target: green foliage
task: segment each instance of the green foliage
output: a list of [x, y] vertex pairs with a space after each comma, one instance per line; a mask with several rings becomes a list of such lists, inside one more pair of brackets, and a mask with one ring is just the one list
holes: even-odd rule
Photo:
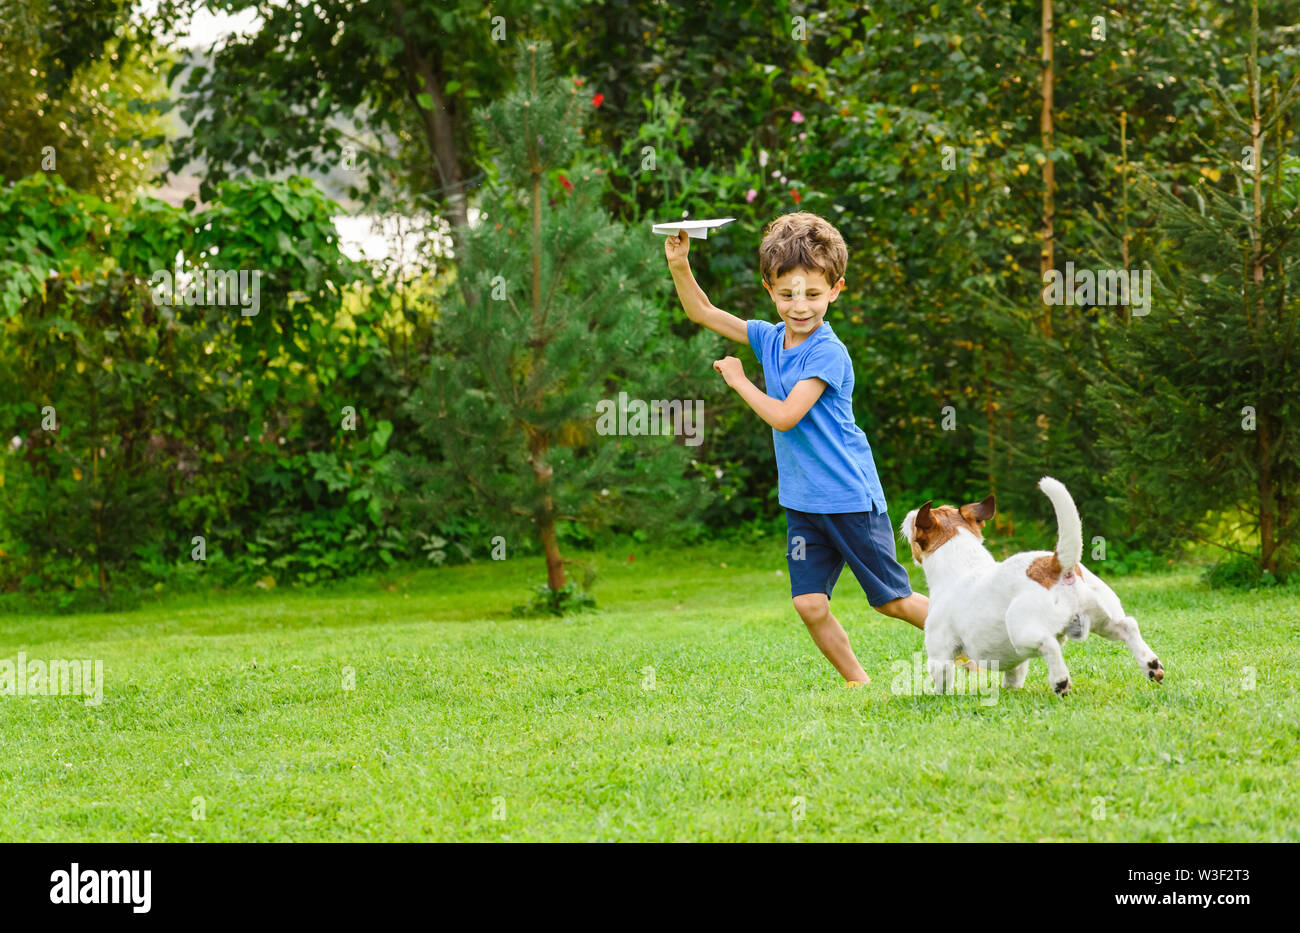
[[1164, 556], [1143, 545], [1141, 541], [1130, 544], [1120, 541], [1109, 541], [1106, 560], [1102, 562], [1088, 562], [1088, 566], [1107, 576], [1124, 576], [1169, 570], [1175, 562], [1168, 557]]
[[[256, 4], [251, 0], [163, 0], [156, 19], [135, 27], [123, 2], [0, 0], [0, 211], [0, 485], [0, 589], [20, 587], [65, 610], [199, 582], [311, 582], [414, 561], [427, 565], [481, 558], [504, 535], [511, 555], [537, 553], [548, 522], [565, 551], [760, 535], [781, 523], [769, 434], [707, 368], [723, 347], [681, 315], [647, 224], [685, 214], [737, 216], [693, 260], [711, 301], [744, 317], [771, 318], [755, 262], [761, 228], [784, 210], [813, 209], [837, 224], [850, 245], [848, 286], [828, 317], [856, 361], [856, 417], [870, 438], [892, 506], [998, 495], [1000, 513], [1038, 526], [1051, 512], [1032, 481], [1047, 472], [1068, 483], [1090, 528], [1112, 543], [1106, 570], [1118, 575], [1156, 564], [1197, 535], [1251, 550], [1246, 534], [1271, 540], [1259, 557], [1280, 575], [1296, 553], [1294, 215], [1300, 190], [1292, 113], [1268, 126], [1261, 223], [1249, 216], [1255, 180], [1238, 166], [1249, 129], [1221, 105], [1221, 86], [1241, 111], [1250, 32], [1247, 6], [1148, 0], [1098, 12], [1056, 8], [1054, 145], [1039, 136], [1038, 0], [993, 5], [941, 0], [800, 4], [505, 3]], [[486, 178], [480, 226], [456, 233], [455, 264], [429, 251], [417, 271], [367, 273], [340, 256], [329, 217], [338, 210], [302, 179], [228, 181], [304, 167], [337, 170], [345, 144], [358, 147], [354, 194], [371, 205], [441, 210]], [[162, 149], [160, 56], [148, 34], [201, 8], [236, 12], [258, 7], [260, 32], [224, 39], [209, 60], [181, 54], [172, 72], [193, 128], [171, 165], [205, 159], [202, 212], [134, 196]], [[1039, 273], [1044, 164], [1055, 165], [1055, 265], [1153, 266], [1161, 289], [1152, 316], [1139, 320], [1106, 308], [1043, 308]], [[624, 391], [635, 398], [703, 398], [708, 414], [702, 445], [596, 433], [594, 404]], [[261, 313], [153, 304], [149, 280], [183, 253], [186, 272], [236, 267], [263, 271]], [[1297, 2], [1277, 0], [1262, 13], [1260, 68], [1287, 87]], [[505, 66], [519, 36], [535, 36], [580, 77], [541, 86]], [[1262, 287], [1242, 283], [1243, 256], [1265, 242]], [[57, 176], [34, 176], [45, 144], [57, 150]], [[192, 535], [208, 537], [207, 564], [189, 559]], [[1255, 409], [1260, 431], [1241, 430], [1243, 407]], [[505, 16], [510, 42], [492, 36], [495, 14]], [[58, 431], [40, 429], [46, 405], [57, 411]], [[1248, 518], [1224, 535], [1223, 516]]]
[[0, 0], [0, 182], [13, 181], [42, 170], [58, 175], [71, 187], [124, 205], [133, 199], [142, 184], [150, 179], [167, 154], [163, 116], [170, 108], [160, 73], [161, 55], [128, 19], [129, 5], [122, 0], [69, 0], [55, 4], [40, 0]]
[[1084, 511], [1100, 528], [1126, 532], [1123, 510], [1104, 500], [1104, 462], [1092, 441], [1100, 415], [1083, 405], [1083, 376], [1096, 355], [1097, 316], [1054, 308], [1054, 338], [1042, 338], [1039, 264], [1044, 162], [1055, 161], [1056, 266], [1062, 266], [1101, 229], [1091, 210], [1120, 214], [1119, 114], [1128, 113], [1129, 158], [1145, 159], [1161, 178], [1189, 156], [1200, 111], [1200, 95], [1175, 77], [1176, 63], [1194, 61], [1208, 73], [1220, 66], [1214, 56], [1240, 40], [1216, 35], [1216, 47], [1199, 40], [1229, 15], [1148, 2], [1106, 12], [1106, 39], [1095, 39], [1093, 18], [1057, 10], [1054, 150], [1046, 153], [1039, 134], [1038, 4], [973, 5], [960, 3], [896, 2], [840, 19], [839, 58], [807, 78], [823, 101], [809, 112], [807, 131], [822, 143], [799, 160], [797, 173], [809, 183], [803, 206], [825, 214], [840, 227], [851, 247], [848, 289], [832, 309], [836, 331], [851, 349], [866, 402], [859, 416], [894, 486], [938, 490], [945, 500], [981, 497], [994, 487], [1002, 507], [1028, 516], [1051, 515], [1032, 479], [1049, 472], [1067, 483]]
[[[1296, 339], [1300, 315], [1294, 296], [1300, 288], [1300, 238], [1295, 221], [1298, 205], [1286, 168], [1294, 164], [1295, 122], [1300, 74], [1261, 95], [1260, 136], [1252, 142], [1258, 161], [1241, 158], [1241, 139], [1251, 141], [1253, 116], [1248, 85], [1207, 87], [1223, 119], [1222, 143], [1207, 150], [1217, 157], [1218, 183], [1203, 175], [1193, 190], [1180, 196], [1147, 176], [1139, 177], [1138, 192], [1158, 219], [1151, 237], [1142, 244], [1138, 261], [1151, 266], [1157, 291], [1150, 314], [1116, 326], [1105, 362], [1108, 378], [1095, 380], [1088, 399], [1097, 410], [1109, 414], [1099, 440], [1113, 461], [1112, 488], [1124, 490], [1137, 527], [1159, 549], [1180, 538], [1202, 537], [1219, 513], [1241, 513], [1258, 555], [1257, 570], [1283, 574], [1297, 566], [1300, 537], [1300, 439], [1293, 429], [1300, 419], [1296, 390], [1300, 351]], [[1231, 579], [1236, 563], [1216, 571], [1216, 579]], [[1253, 58], [1247, 72], [1248, 81], [1262, 81]]]
[[[1215, 589], [1244, 590], [1273, 587], [1279, 585], [1279, 579], [1267, 570], [1261, 570], [1259, 555], [1232, 554], [1207, 567], [1201, 576], [1201, 581]], [[1287, 582], [1289, 577], [1283, 577], [1282, 582]], [[1297, 576], [1293, 573], [1287, 576]]]
[[[226, 183], [219, 201], [194, 214], [145, 198], [126, 209], [71, 190], [57, 178], [39, 174], [0, 191], [0, 329], [0, 419], [20, 441], [0, 452], [0, 478], [7, 506], [0, 514], [0, 586], [38, 593], [135, 584], [185, 583], [195, 535], [205, 537], [214, 580], [319, 580], [422, 556], [414, 532], [390, 524], [401, 491], [394, 473], [395, 396], [375, 374], [394, 368], [381, 320], [388, 304], [344, 310], [343, 292], [365, 272], [339, 253], [330, 217], [336, 209], [303, 179]], [[254, 316], [238, 305], [158, 303], [162, 273], [171, 271], [180, 251], [186, 277], [217, 270], [261, 271], [260, 307]]]
[[[1046, 153], [1039, 135], [1038, 2], [996, 5], [900, 0], [882, 5], [832, 4], [806, 17], [806, 39], [791, 41], [792, 7], [775, 15], [742, 3], [648, 13], [633, 3], [607, 3], [608, 18], [579, 28], [573, 43], [585, 90], [605, 95], [589, 139], [617, 156], [610, 173], [620, 217], [636, 222], [661, 217], [727, 213], [741, 219], [708, 241], [697, 275], [714, 303], [746, 317], [769, 317], [753, 258], [763, 224], [781, 211], [803, 208], [822, 213], [843, 231], [851, 251], [846, 290], [828, 316], [854, 357], [859, 397], [855, 414], [870, 437], [887, 489], [935, 488], [945, 497], [982, 496], [994, 485], [1003, 504], [1030, 515], [1050, 515], [1026, 474], [1049, 472], [1064, 479], [1100, 526], [1129, 534], [1125, 513], [1106, 500], [1104, 454], [1093, 445], [1099, 414], [1084, 406], [1085, 372], [1096, 364], [1097, 315], [1058, 310], [1054, 339], [1040, 339], [1041, 167], [1049, 157], [1056, 163], [1056, 265], [1079, 258], [1092, 238], [1121, 221], [1137, 228], [1151, 218], [1124, 202], [1118, 162], [1120, 113], [1127, 114], [1128, 158], [1169, 180], [1200, 153], [1192, 135], [1205, 121], [1209, 102], [1182, 74], [1231, 76], [1245, 39], [1243, 12], [1199, 3], [1176, 7], [1152, 1], [1105, 11], [1105, 37], [1096, 37], [1095, 17], [1057, 10], [1055, 148]], [[718, 466], [751, 474], [747, 495], [725, 490], [706, 515], [709, 529], [776, 508], [764, 493], [776, 484], [769, 443], [742, 403], [724, 397], [717, 426], [696, 458], [712, 475]], [[654, 147], [655, 169], [645, 169], [645, 147]], [[721, 84], [747, 90], [719, 99]], [[690, 330], [675, 310], [677, 333]]]
[[[555, 0], [540, 7], [529, 0], [504, 0], [489, 7], [466, 0], [407, 0], [357, 4], [349, 0], [267, 5], [256, 0], [164, 0], [159, 13], [163, 20], [184, 21], [197, 10], [232, 12], [257, 9], [261, 28], [253, 36], [227, 35], [206, 64], [178, 62], [168, 80], [184, 77], [182, 110], [194, 133], [178, 144], [172, 171], [200, 157], [207, 166], [200, 194], [208, 199], [222, 181], [244, 172], [267, 177], [289, 169], [331, 171], [343, 165], [345, 145], [353, 149], [358, 173], [350, 179], [349, 196], [373, 203], [396, 203], [435, 210], [469, 191], [477, 149], [469, 121], [471, 107], [505, 93], [510, 42], [496, 41], [494, 17], [503, 17], [510, 40], [539, 30], [559, 34], [571, 24], [580, 3]], [[447, 183], [454, 163], [466, 180], [458, 186]]]
[[458, 514], [471, 516], [511, 543], [546, 534], [560, 521], [589, 528], [672, 527], [698, 507], [703, 492], [685, 476], [690, 449], [670, 437], [602, 435], [598, 429], [598, 403], [625, 392], [634, 400], [690, 398], [708, 371], [708, 345], [699, 339], [683, 346], [665, 335], [662, 304], [652, 298], [663, 277], [645, 230], [613, 224], [600, 205], [604, 187], [601, 169], [575, 161], [586, 100], [572, 83], [553, 78], [548, 44], [520, 42], [516, 89], [485, 111], [482, 129], [497, 151], [494, 183], [483, 194], [481, 223], [469, 230], [454, 292], [439, 310], [440, 353], [432, 360], [426, 380], [405, 408], [438, 455], [405, 460], [409, 507], [427, 523]]
[[540, 584], [533, 588], [534, 594], [529, 603], [513, 607], [512, 614], [516, 618], [534, 616], [563, 616], [576, 612], [591, 611], [597, 609], [594, 597], [583, 589], [575, 580], [558, 589], [553, 589], [547, 584]]
[[[603, 4], [607, 15], [583, 20], [573, 32], [571, 62], [583, 78], [581, 93], [603, 95], [586, 138], [610, 179], [606, 201], [621, 220], [644, 227], [654, 221], [685, 216], [734, 216], [737, 221], [716, 232], [691, 260], [697, 276], [714, 304], [746, 318], [772, 316], [771, 305], [759, 282], [756, 257], [761, 230], [776, 214], [796, 208], [806, 186], [793, 167], [797, 153], [820, 146], [793, 117], [817, 103], [803, 84], [809, 71], [825, 66], [834, 54], [826, 23], [842, 21], [854, 5], [836, 1], [812, 14], [791, 3], [759, 8], [749, 3], [711, 4], [707, 9], [677, 4], [650, 9], [639, 4], [617, 0]], [[698, 516], [699, 532], [727, 535], [737, 522], [771, 515], [776, 508], [776, 473], [769, 432], [754, 429], [754, 414], [735, 393], [720, 391], [715, 383], [705, 385], [713, 420], [702, 445], [691, 452], [697, 479], [713, 500]], [[726, 352], [720, 340], [688, 321], [673, 297], [670, 279], [662, 275], [660, 289], [671, 306], [672, 332], [682, 339], [708, 340], [715, 358]], [[807, 16], [808, 40], [793, 41], [790, 28], [795, 15]]]

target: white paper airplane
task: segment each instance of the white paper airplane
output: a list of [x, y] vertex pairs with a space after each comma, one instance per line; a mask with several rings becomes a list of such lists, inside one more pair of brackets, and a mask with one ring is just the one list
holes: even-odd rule
[[653, 233], [659, 235], [676, 235], [678, 231], [685, 230], [689, 238], [707, 239], [709, 229], [719, 227], [736, 219], [732, 217], [718, 219], [692, 220], [682, 220], [673, 222], [654, 224], [652, 228]]

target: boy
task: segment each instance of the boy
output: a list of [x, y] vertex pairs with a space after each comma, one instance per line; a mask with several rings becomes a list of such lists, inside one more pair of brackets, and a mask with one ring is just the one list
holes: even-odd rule
[[773, 431], [779, 482], [779, 502], [786, 509], [788, 536], [787, 558], [794, 606], [817, 646], [845, 679], [846, 688], [871, 682], [850, 647], [846, 633], [828, 608], [831, 591], [847, 561], [876, 611], [923, 628], [928, 609], [928, 597], [912, 592], [907, 574], [895, 557], [894, 536], [870, 447], [854, 420], [850, 401], [855, 378], [847, 349], [822, 318], [843, 287], [848, 252], [840, 233], [825, 219], [804, 211], [781, 216], [768, 226], [758, 250], [763, 283], [783, 323], [776, 325], [755, 319], [747, 322], [711, 305], [693, 277], [688, 263], [689, 239], [684, 231], [666, 240], [666, 258], [683, 308], [692, 321], [752, 348], [763, 367], [767, 394], [746, 379], [741, 361], [728, 355], [713, 366]]

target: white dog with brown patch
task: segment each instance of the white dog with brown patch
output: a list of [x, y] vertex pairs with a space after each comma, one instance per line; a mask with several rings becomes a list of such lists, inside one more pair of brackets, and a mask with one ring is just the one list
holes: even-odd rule
[[1067, 638], [1083, 640], [1091, 631], [1110, 639], [1123, 641], [1150, 679], [1160, 683], [1164, 674], [1160, 661], [1142, 638], [1136, 620], [1125, 613], [1115, 592], [1081, 564], [1082, 532], [1078, 511], [1064, 484], [1045, 476], [1038, 485], [1054, 505], [1058, 526], [1056, 550], [1021, 552], [999, 563], [983, 545], [982, 525], [994, 515], [994, 495], [972, 505], [932, 507], [930, 501], [906, 514], [899, 531], [909, 541], [916, 563], [923, 569], [930, 592], [930, 609], [923, 629], [929, 669], [937, 691], [947, 693], [954, 680], [955, 659], [962, 655], [987, 668], [994, 661], [1003, 672], [1003, 688], [1019, 688], [1024, 682], [1030, 657], [1041, 656], [1048, 664], [1049, 682], [1057, 694], [1064, 695], [1072, 686], [1060, 645]]

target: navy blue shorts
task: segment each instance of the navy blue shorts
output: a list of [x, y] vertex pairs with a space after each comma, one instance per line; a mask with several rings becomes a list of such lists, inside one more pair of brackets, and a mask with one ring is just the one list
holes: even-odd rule
[[787, 554], [792, 596], [813, 593], [824, 593], [829, 596], [847, 561], [873, 607], [910, 595], [913, 591], [906, 571], [896, 559], [894, 534], [887, 512], [867, 512], [818, 514], [803, 512], [787, 508]]

